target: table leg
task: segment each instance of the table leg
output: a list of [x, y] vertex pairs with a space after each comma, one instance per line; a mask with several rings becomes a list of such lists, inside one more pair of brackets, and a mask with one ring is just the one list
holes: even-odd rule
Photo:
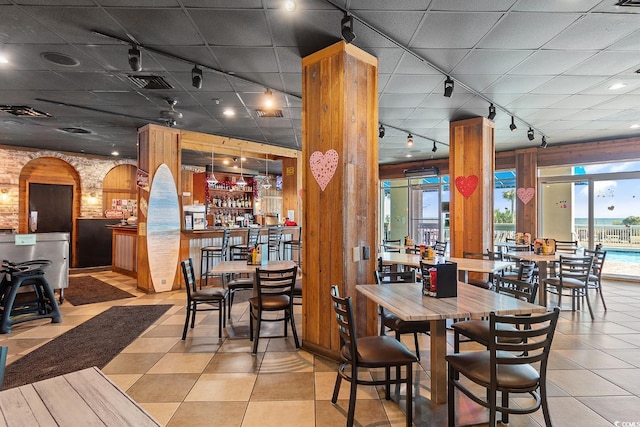
[[431, 400], [437, 404], [445, 403], [447, 399], [447, 370], [445, 357], [447, 352], [446, 331], [446, 320], [433, 320], [430, 322], [431, 362]]
[[546, 287], [543, 281], [547, 279], [548, 266], [546, 260], [542, 260], [538, 262], [538, 270], [539, 290], [538, 288], [539, 294], [539, 305], [546, 307], [547, 303]]
[[465, 283], [468, 283], [468, 271], [466, 270], [458, 270], [459, 280]]

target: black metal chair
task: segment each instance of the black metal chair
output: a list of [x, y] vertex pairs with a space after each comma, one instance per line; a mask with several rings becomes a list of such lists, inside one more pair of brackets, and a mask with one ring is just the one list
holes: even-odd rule
[[[474, 341], [488, 347], [490, 338], [490, 326], [488, 320], [475, 319], [453, 322], [451, 326], [454, 333], [454, 353], [460, 353], [460, 343]], [[514, 297], [518, 299], [533, 303], [537, 295], [538, 287], [538, 283], [526, 282], [515, 279], [497, 277], [496, 292]], [[504, 325], [500, 324], [497, 328], [512, 328], [512, 325]], [[461, 340], [461, 336], [466, 338]]]
[[259, 238], [260, 232], [260, 228], [251, 227], [247, 229], [247, 234], [243, 243], [235, 244], [230, 246], [231, 258], [233, 260], [246, 260], [250, 249], [255, 248]]
[[282, 244], [282, 235], [283, 231], [281, 226], [273, 226], [268, 229], [267, 243], [268, 247], [268, 259], [271, 260], [272, 258], [271, 254], [275, 254], [277, 260], [280, 260], [280, 251]]
[[[351, 298], [340, 298], [338, 288], [335, 284], [331, 289], [331, 295], [338, 325], [338, 329], [340, 336], [340, 355], [342, 362], [338, 369], [332, 400], [333, 405], [337, 402], [342, 380], [347, 380], [351, 384], [346, 427], [354, 426], [357, 385], [385, 385], [385, 398], [389, 401], [391, 397], [390, 390], [390, 384], [406, 384], [406, 427], [412, 426], [412, 416], [413, 404], [412, 399], [413, 378], [412, 374], [413, 364], [418, 359], [406, 346], [396, 339], [386, 336], [370, 336], [357, 338]], [[358, 377], [360, 368], [369, 369], [384, 368], [384, 380], [366, 380]], [[392, 379], [390, 374], [391, 368], [396, 368], [395, 379]], [[400, 372], [404, 366], [406, 374], [403, 378]]]
[[604, 298], [602, 291], [602, 281], [601, 279], [603, 267], [607, 252], [605, 251], [595, 249], [595, 251], [588, 250], [584, 250], [584, 256], [593, 256], [593, 262], [592, 271], [589, 275], [588, 285], [588, 289], [595, 289], [597, 294], [599, 294], [605, 311], [607, 310], [606, 304]]
[[399, 247], [401, 243], [400, 239], [394, 240], [396, 239], [392, 240], [384, 240], [383, 243], [383, 251], [388, 252], [400, 253], [401, 251]]
[[560, 255], [558, 276], [545, 279], [542, 285], [545, 291], [554, 294], [558, 295], [558, 306], [561, 306], [562, 296], [566, 295], [570, 297], [572, 302], [572, 311], [580, 307], [580, 302], [583, 297], [586, 299], [590, 315], [592, 320], [594, 319], [593, 313], [589, 297], [588, 290], [589, 276], [592, 272], [593, 260], [595, 259], [591, 256], [583, 257], [576, 257], [572, 256], [568, 257]]
[[[476, 403], [489, 409], [489, 426], [497, 426], [497, 411], [502, 413], [501, 422], [508, 423], [510, 414], [528, 414], [542, 409], [546, 427], [552, 426], [547, 399], [546, 374], [549, 354], [559, 315], [559, 308], [541, 315], [523, 316], [500, 316], [491, 313], [489, 319], [489, 337], [488, 350], [452, 354], [445, 356], [448, 363], [448, 425], [452, 427], [456, 425], [455, 402], [456, 388]], [[510, 394], [529, 394], [534, 400], [530, 406], [509, 407]], [[498, 404], [498, 392], [501, 392], [501, 400]], [[476, 387], [482, 387], [483, 391], [479, 392]]]
[[446, 242], [438, 241], [436, 240], [435, 244], [434, 244], [433, 248], [437, 256], [446, 256], [447, 246], [448, 246], [448, 242], [444, 241]]
[[[294, 291], [297, 274], [297, 265], [289, 269], [271, 270], [263, 270], [256, 267], [255, 278], [255, 287], [258, 295], [249, 299], [251, 320], [250, 331], [250, 338], [253, 342], [253, 348], [252, 353], [257, 353], [258, 344], [260, 335], [261, 323], [264, 321], [273, 322], [280, 321], [284, 322], [284, 337], [288, 336], [288, 323], [290, 323], [295, 343], [296, 348], [300, 347], [294, 319], [293, 309]], [[281, 317], [263, 317], [264, 312], [276, 312], [281, 310], [285, 314]]]
[[8, 346], [1, 346], [0, 349], [0, 390], [2, 390], [3, 386], [4, 378], [5, 374], [6, 362], [8, 351]]
[[[222, 337], [222, 329], [226, 324], [226, 320], [224, 315], [225, 303], [228, 293], [227, 289], [214, 287], [203, 289], [197, 289], [196, 284], [192, 260], [190, 258], [181, 262], [181, 264], [187, 295], [186, 317], [182, 336], [182, 340], [185, 340], [189, 324], [190, 322], [193, 329], [195, 325], [196, 312], [201, 311], [219, 311], [219, 338]], [[205, 305], [207, 308], [200, 308], [199, 305]]]
[[[394, 332], [396, 340], [400, 340], [401, 335], [410, 333], [414, 335], [414, 339], [416, 351], [416, 356], [420, 361], [420, 355], [418, 333], [429, 333], [430, 329], [430, 321], [406, 321], [401, 319], [391, 312], [380, 306], [380, 335], [384, 337], [386, 328]], [[375, 271], [376, 284], [389, 283], [416, 283], [416, 275], [415, 270], [408, 270], [410, 271], [392, 272]]]
[[282, 242], [285, 253], [289, 253], [292, 261], [294, 258], [294, 251], [296, 254], [296, 263], [300, 268], [301, 266], [302, 243], [301, 239], [302, 235], [302, 230], [298, 227], [297, 231], [293, 232], [289, 240], [283, 240]]

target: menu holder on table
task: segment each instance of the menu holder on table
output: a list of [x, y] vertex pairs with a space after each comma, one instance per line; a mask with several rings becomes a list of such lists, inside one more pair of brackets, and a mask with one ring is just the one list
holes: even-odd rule
[[[457, 263], [447, 261], [435, 263], [424, 260], [421, 266], [423, 273], [423, 294], [433, 297], [440, 298], [457, 297], [457, 286], [458, 280]], [[428, 267], [428, 274], [427, 274], [426, 267]]]

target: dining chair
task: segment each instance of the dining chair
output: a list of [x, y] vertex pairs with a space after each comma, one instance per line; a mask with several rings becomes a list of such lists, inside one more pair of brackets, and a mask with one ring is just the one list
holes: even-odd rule
[[[187, 297], [186, 317], [182, 336], [182, 340], [185, 340], [189, 324], [190, 322], [192, 330], [195, 325], [196, 312], [201, 311], [219, 311], [219, 319], [218, 327], [220, 339], [222, 336], [222, 329], [226, 324], [226, 320], [224, 315], [225, 305], [225, 301], [228, 295], [227, 289], [216, 287], [210, 287], [203, 289], [197, 289], [193, 267], [192, 259], [190, 258], [181, 262], [182, 271], [185, 282]], [[201, 304], [205, 308], [200, 308]]]
[[[348, 381], [350, 385], [349, 405], [346, 426], [350, 427], [354, 425], [357, 385], [385, 385], [385, 399], [390, 401], [391, 395], [390, 384], [406, 384], [406, 427], [412, 426], [413, 400], [412, 396], [413, 382], [413, 363], [417, 361], [417, 357], [402, 342], [387, 336], [375, 336], [357, 337], [351, 297], [341, 298], [339, 294], [338, 288], [335, 284], [331, 289], [331, 296], [337, 321], [340, 338], [340, 357], [342, 362], [338, 369], [333, 395], [331, 401], [334, 405], [337, 401], [342, 380]], [[378, 369], [384, 369], [384, 378], [380, 380], [370, 380], [359, 377], [359, 369]], [[396, 368], [395, 379], [391, 378], [391, 368]], [[401, 371], [404, 366], [406, 375], [402, 378]]]
[[[460, 353], [460, 342], [476, 342], [488, 347], [490, 338], [490, 326], [488, 320], [478, 319], [472, 319], [452, 323], [451, 328], [454, 333], [454, 353]], [[538, 287], [538, 283], [527, 282], [515, 279], [510, 279], [499, 276], [497, 278], [495, 292], [510, 296], [530, 303], [534, 302], [537, 295]], [[515, 331], [511, 325], [500, 325], [496, 326], [501, 329], [510, 330]], [[520, 338], [515, 338], [516, 342]]]
[[296, 264], [301, 268], [302, 254], [302, 231], [300, 227], [291, 234], [291, 238], [288, 240], [283, 240], [283, 248], [286, 253], [290, 254], [290, 259], [293, 260], [294, 258], [294, 251], [296, 254]]
[[602, 282], [601, 277], [605, 259], [606, 257], [607, 251], [595, 250], [593, 251], [584, 249], [584, 256], [593, 256], [593, 264], [591, 273], [589, 275], [588, 285], [588, 289], [595, 289], [597, 294], [599, 294], [605, 311], [607, 310], [606, 304], [604, 298], [602, 291]]
[[448, 242], [444, 242], [436, 240], [435, 244], [434, 244], [433, 248], [437, 256], [446, 256], [447, 246], [448, 246]]
[[591, 256], [582, 257], [566, 256], [560, 256], [557, 276], [543, 280], [544, 291], [558, 295], [558, 305], [560, 308], [563, 294], [567, 296], [571, 297], [572, 307], [572, 311], [576, 311], [576, 306], [578, 307], [583, 296], [586, 300], [592, 321], [594, 318], [593, 313], [589, 298], [588, 290], [589, 276], [592, 272], [594, 258]]
[[0, 390], [2, 390], [3, 386], [5, 372], [7, 355], [8, 353], [8, 346], [1, 346], [0, 349]]
[[[380, 306], [380, 335], [384, 337], [387, 328], [394, 332], [396, 340], [400, 340], [402, 334], [414, 334], [414, 339], [417, 359], [420, 360], [420, 355], [418, 333], [429, 333], [430, 329], [430, 321], [406, 321], [401, 319], [393, 313]], [[410, 271], [392, 272], [375, 271], [375, 279], [377, 284], [388, 283], [416, 283], [416, 274], [415, 270], [408, 270]]]
[[506, 271], [501, 274], [501, 278], [511, 279], [515, 279], [526, 282], [532, 282], [534, 278], [536, 264], [533, 262], [525, 261], [521, 261], [518, 263], [518, 267], [516, 271]]
[[[547, 373], [548, 358], [559, 315], [559, 308], [541, 315], [521, 316], [499, 316], [492, 312], [489, 317], [489, 341], [487, 350], [450, 354], [445, 357], [448, 363], [448, 425], [452, 427], [456, 425], [455, 403], [456, 389], [478, 404], [489, 409], [489, 426], [497, 426], [497, 411], [502, 414], [501, 419], [502, 423], [508, 423], [510, 414], [530, 414], [541, 408], [546, 427], [552, 426], [547, 399]], [[534, 399], [530, 404], [525, 398], [519, 407], [509, 407], [509, 401], [511, 394], [527, 394]], [[501, 392], [501, 400], [498, 404], [498, 392]]]
[[[250, 340], [253, 341], [253, 348], [252, 353], [256, 355], [260, 336], [261, 326], [262, 322], [284, 322], [284, 337], [288, 337], [288, 331], [287, 326], [290, 324], [295, 343], [296, 348], [300, 347], [294, 319], [293, 309], [294, 291], [298, 266], [287, 269], [267, 270], [256, 268], [255, 276], [255, 282], [256, 296], [249, 298], [251, 320], [250, 331]], [[284, 313], [282, 317], [262, 316], [266, 313], [280, 312]]]
[[401, 244], [401, 240], [399, 239], [397, 239], [392, 240], [384, 240], [383, 243], [383, 251], [388, 252], [399, 253], [402, 251], [397, 247], [394, 246], [400, 246]]
[[202, 288], [202, 282], [203, 278], [206, 286], [210, 283], [208, 281], [210, 277], [216, 276], [208, 272], [215, 264], [216, 257], [220, 261], [226, 260], [228, 251], [231, 232], [228, 228], [224, 230], [220, 246], [205, 246], [201, 248], [201, 273], [200, 288]]
[[579, 243], [576, 239], [576, 241], [567, 241], [555, 240], [555, 246], [556, 252], [575, 254], [577, 253], [579, 247]]
[[[472, 285], [486, 289], [493, 289], [495, 285], [494, 282], [494, 273], [489, 273], [486, 275], [482, 274], [482, 277], [468, 277], [468, 283]], [[463, 258], [474, 259], [483, 260], [481, 259], [490, 260], [494, 260], [498, 257], [502, 257], [500, 252], [489, 252], [485, 253], [479, 252], [463, 251]], [[476, 276], [480, 276], [477, 273]]]

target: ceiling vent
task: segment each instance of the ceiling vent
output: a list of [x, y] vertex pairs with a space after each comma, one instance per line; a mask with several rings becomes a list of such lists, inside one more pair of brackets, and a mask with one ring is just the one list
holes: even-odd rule
[[78, 60], [68, 55], [62, 53], [54, 52], [41, 52], [41, 57], [49, 62], [59, 65], [69, 67], [74, 67], [80, 64]]
[[257, 116], [262, 118], [263, 117], [267, 118], [276, 117], [284, 117], [283, 115], [283, 111], [279, 109], [264, 110], [258, 109], [256, 112]]
[[426, 168], [404, 169], [404, 177], [434, 177], [439, 175], [439, 168], [435, 167], [430, 167]]
[[59, 128], [58, 130], [68, 133], [77, 134], [91, 134], [92, 132], [86, 129], [75, 127], [66, 127], [64, 128]]
[[51, 117], [51, 115], [47, 113], [36, 110], [31, 107], [27, 106], [18, 106], [4, 105], [0, 105], [0, 111], [6, 112], [11, 114], [15, 116], [26, 117]]
[[640, 0], [621, 0], [616, 3], [616, 6], [625, 6], [640, 7]]
[[128, 79], [141, 89], [173, 89], [173, 86], [169, 83], [161, 76], [149, 75], [127, 75]]

